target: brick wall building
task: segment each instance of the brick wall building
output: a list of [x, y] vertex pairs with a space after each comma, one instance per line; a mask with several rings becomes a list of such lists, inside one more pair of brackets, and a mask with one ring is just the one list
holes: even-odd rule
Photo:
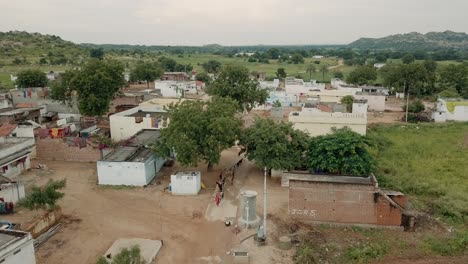
[[84, 162], [95, 162], [101, 159], [103, 154], [101, 150], [88, 145], [87, 147], [83, 148], [76, 147], [74, 146], [70, 146], [60, 138], [55, 138], [53, 139], [47, 138], [43, 139], [37, 139], [36, 144], [37, 158], [44, 160], [73, 161]]
[[381, 226], [401, 226], [403, 213], [406, 206], [406, 199], [402, 193], [391, 191], [385, 191], [378, 188], [377, 183], [373, 177], [364, 178], [360, 177], [336, 176], [322, 175], [311, 175], [307, 174], [299, 177], [289, 177], [289, 213], [293, 219], [315, 222], [354, 224], [358, 225]]

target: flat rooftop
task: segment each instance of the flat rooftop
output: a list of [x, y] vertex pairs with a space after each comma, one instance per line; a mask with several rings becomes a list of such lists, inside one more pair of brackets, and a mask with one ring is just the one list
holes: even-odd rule
[[147, 145], [151, 144], [155, 142], [159, 139], [160, 135], [160, 131], [159, 130], [149, 129], [144, 129], [140, 131], [136, 134], [136, 135], [132, 137], [131, 141], [130, 146], [136, 146]]
[[116, 162], [143, 162], [153, 155], [153, 153], [151, 149], [139, 147], [131, 146], [121, 146], [116, 149], [104, 157], [101, 161]]
[[167, 115], [167, 111], [164, 110], [162, 106], [154, 105], [141, 105], [143, 106], [139, 106], [111, 115], [110, 118], [111, 119], [115, 116], [120, 116], [139, 117], [144, 117], [148, 114], [153, 117], [159, 115]]
[[37, 107], [35, 108], [8, 108], [0, 109], [0, 116], [7, 116], [19, 114], [22, 114], [29, 111], [36, 111], [42, 109]]
[[356, 184], [369, 185], [373, 185], [371, 177], [363, 177], [349, 176], [333, 175], [329, 175], [311, 174], [303, 172], [286, 172], [282, 174], [290, 178], [288, 180], [305, 181], [312, 182], [335, 183]]
[[15, 240], [19, 240], [27, 236], [29, 234], [28, 233], [16, 230], [0, 230], [0, 249], [4, 248], [5, 247], [10, 243]]

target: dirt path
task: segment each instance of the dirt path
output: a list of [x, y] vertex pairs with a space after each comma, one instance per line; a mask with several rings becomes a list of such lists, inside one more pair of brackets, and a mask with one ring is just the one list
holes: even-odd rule
[[343, 59], [339, 59], [338, 61], [338, 65], [333, 66], [329, 66], [328, 69], [331, 70], [344, 66], [344, 61]]

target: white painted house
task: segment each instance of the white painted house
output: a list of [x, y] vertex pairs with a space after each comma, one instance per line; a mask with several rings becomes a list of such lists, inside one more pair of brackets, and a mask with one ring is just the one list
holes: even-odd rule
[[151, 145], [155, 143], [159, 137], [159, 131], [155, 130], [143, 130], [133, 137], [127, 145], [119, 147], [107, 155], [101, 160], [97, 161], [98, 184], [103, 185], [117, 185], [140, 186], [146, 186], [154, 179], [166, 161], [167, 160], [155, 154], [151, 148]]
[[0, 176], [0, 198], [5, 202], [11, 202], [14, 204], [18, 203], [17, 202], [25, 197], [25, 191], [24, 184], [19, 182], [12, 181], [8, 178], [3, 176]]
[[35, 264], [35, 253], [34, 249], [33, 240], [31, 234], [29, 233], [17, 230], [6, 230], [0, 229], [0, 263], [5, 264]]
[[325, 135], [331, 132], [333, 127], [338, 128], [347, 127], [356, 132], [362, 135], [366, 135], [367, 121], [367, 104], [364, 102], [358, 101], [353, 104], [353, 113], [348, 113], [334, 112], [334, 113], [319, 111], [309, 111], [311, 110], [297, 112], [297, 111], [292, 112], [289, 114], [288, 121], [292, 123], [294, 128], [301, 130], [307, 133], [311, 136]]
[[171, 193], [175, 195], [197, 195], [201, 188], [201, 171], [179, 171], [172, 175], [171, 176]]
[[458, 121], [468, 121], [468, 100], [459, 99], [443, 98], [438, 98], [436, 105], [436, 109], [433, 113], [433, 118], [435, 122]]
[[204, 83], [195, 81], [183, 81], [165, 80], [160, 81], [155, 81], [155, 89], [160, 91], [162, 97], [177, 98], [184, 97], [185, 94], [198, 94], [198, 91], [204, 87]]
[[156, 105], [142, 105], [137, 107], [111, 115], [109, 118], [110, 122], [110, 131], [112, 140], [119, 141], [127, 139], [133, 136], [143, 129], [151, 129], [158, 130], [167, 127], [170, 121], [167, 115], [167, 111], [164, 110], [162, 106]]
[[26, 170], [30, 169], [31, 164], [31, 154], [33, 153], [35, 146], [35, 142], [34, 138], [5, 137], [0, 137], [0, 173], [7, 178], [11, 178], [17, 176]]
[[325, 84], [321, 84], [316, 82], [316, 80], [311, 80], [310, 82], [306, 82], [305, 83], [303, 79], [299, 79], [288, 77], [285, 80], [285, 92], [288, 94], [294, 94], [299, 96], [301, 95], [305, 95], [310, 92], [313, 91], [321, 91], [325, 89]]

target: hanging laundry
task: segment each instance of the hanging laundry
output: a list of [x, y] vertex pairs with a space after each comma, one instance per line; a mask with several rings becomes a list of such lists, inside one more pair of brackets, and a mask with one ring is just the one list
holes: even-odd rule
[[23, 97], [26, 98], [27, 94], [26, 90], [21, 91], [23, 92]]
[[29, 89], [28, 92], [28, 97], [30, 97], [31, 99], [32, 93], [32, 89]]
[[8, 165], [6, 165], [2, 167], [2, 170], [4, 174], [7, 170], [8, 172]]
[[59, 129], [57, 128], [52, 128], [51, 131], [51, 138], [55, 138], [59, 136], [58, 135]]
[[76, 125], [75, 124], [71, 124], [69, 127], [72, 134], [76, 129]]
[[217, 192], [215, 198], [215, 203], [218, 207], [220, 202], [221, 197], [220, 196], [220, 192]]

